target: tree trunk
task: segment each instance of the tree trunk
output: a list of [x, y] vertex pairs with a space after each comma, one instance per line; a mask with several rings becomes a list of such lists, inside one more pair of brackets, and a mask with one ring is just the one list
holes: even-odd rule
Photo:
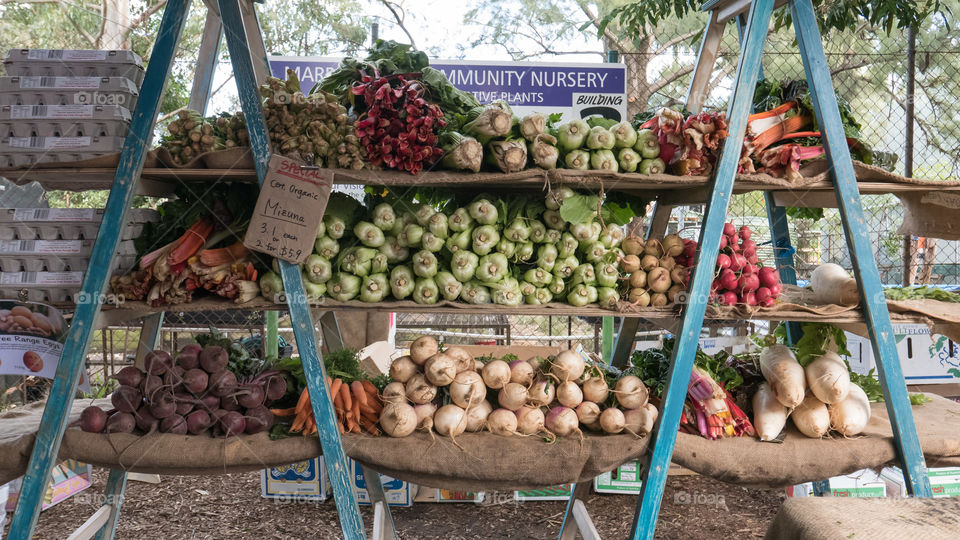
[[98, 44], [99, 48], [109, 50], [130, 49], [129, 33], [131, 22], [130, 4], [129, 0], [104, 0], [103, 9], [103, 20]]

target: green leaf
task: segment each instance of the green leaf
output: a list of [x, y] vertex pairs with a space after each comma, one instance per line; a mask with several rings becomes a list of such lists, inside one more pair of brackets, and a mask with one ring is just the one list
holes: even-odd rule
[[562, 218], [569, 223], [582, 223], [590, 221], [597, 216], [597, 210], [599, 202], [599, 196], [595, 195], [576, 194], [566, 199], [565, 199], [561, 205], [559, 212]]
[[603, 218], [606, 222], [613, 222], [619, 225], [625, 225], [628, 223], [637, 215], [630, 206], [622, 207], [618, 203], [608, 202], [603, 205], [601, 211]]

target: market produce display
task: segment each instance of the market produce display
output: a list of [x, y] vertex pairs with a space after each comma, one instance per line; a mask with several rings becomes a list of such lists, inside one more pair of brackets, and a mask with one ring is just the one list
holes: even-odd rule
[[381, 393], [384, 406], [379, 422], [386, 434], [393, 437], [407, 437], [415, 431], [433, 432], [453, 439], [465, 432], [489, 431], [500, 436], [535, 435], [554, 441], [557, 437], [582, 436], [581, 427], [590, 431], [608, 433], [629, 433], [642, 438], [650, 432], [658, 414], [657, 408], [648, 401], [649, 390], [637, 376], [629, 375], [609, 379], [575, 352], [566, 350], [546, 359], [519, 360], [515, 356], [475, 358], [463, 348], [452, 346], [442, 349], [433, 337], [421, 336], [411, 344], [410, 353], [393, 361], [390, 370], [391, 381]]
[[652, 238], [644, 242], [642, 238], [632, 235], [627, 237], [621, 246], [625, 254], [619, 262], [621, 272], [625, 278], [626, 288], [626, 298], [632, 305], [643, 307], [650, 306], [659, 307], [678, 301], [678, 296], [687, 289], [689, 278], [689, 265], [693, 263], [685, 254], [695, 243], [672, 233], [661, 240]]
[[[368, 380], [356, 380], [351, 383], [345, 383], [343, 379], [327, 377], [327, 387], [331, 394], [340, 432], [360, 433], [364, 430], [374, 435], [381, 434], [376, 426], [383, 407], [377, 388]], [[294, 417], [287, 433], [301, 433], [303, 437], [318, 433], [316, 421], [311, 404], [308, 389], [304, 387], [295, 407], [283, 409], [271, 409], [272, 413], [279, 417]]]
[[196, 111], [185, 109], [178, 112], [177, 118], [167, 124], [166, 132], [160, 141], [159, 146], [166, 149], [176, 165], [185, 165], [204, 153], [231, 148], [249, 146], [249, 140], [244, 117], [242, 112], [224, 113], [218, 116], [204, 117]]
[[645, 159], [660, 159], [650, 164], [648, 170], [644, 171], [642, 163], [640, 173], [653, 174], [666, 171], [680, 176], [691, 175], [709, 175], [720, 155], [721, 145], [728, 135], [725, 113], [717, 112], [703, 112], [684, 116], [683, 112], [664, 107], [658, 110], [652, 117], [640, 124], [641, 131], [638, 133], [637, 150]]

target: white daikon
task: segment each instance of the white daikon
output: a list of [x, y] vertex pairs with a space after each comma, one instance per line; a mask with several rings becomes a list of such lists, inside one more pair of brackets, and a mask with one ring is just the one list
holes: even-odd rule
[[857, 435], [863, 431], [869, 421], [871, 414], [871, 409], [868, 397], [859, 385], [851, 383], [849, 387], [849, 393], [842, 401], [828, 406], [830, 421], [830, 427], [842, 435], [847, 436]]
[[855, 278], [851, 277], [843, 267], [832, 263], [825, 263], [817, 267], [811, 275], [810, 286], [814, 293], [814, 297], [817, 302], [823, 304], [854, 305], [859, 302], [859, 294]]
[[851, 385], [848, 368], [837, 352], [828, 351], [810, 363], [804, 369], [807, 382], [810, 389], [819, 400], [829, 405], [843, 401], [849, 393]]
[[775, 396], [767, 383], [761, 383], [752, 399], [752, 403], [754, 415], [753, 424], [761, 441], [772, 441], [781, 433], [786, 423], [788, 410]]
[[810, 392], [802, 401], [791, 413], [790, 416], [797, 428], [805, 435], [812, 438], [820, 438], [827, 434], [830, 428], [830, 415], [826, 405]]
[[763, 376], [769, 384], [771, 390], [778, 400], [786, 407], [790, 409], [796, 407], [803, 401], [807, 386], [803, 368], [798, 362], [793, 352], [787, 347], [783, 345], [772, 345], [762, 350], [760, 356], [760, 368]]

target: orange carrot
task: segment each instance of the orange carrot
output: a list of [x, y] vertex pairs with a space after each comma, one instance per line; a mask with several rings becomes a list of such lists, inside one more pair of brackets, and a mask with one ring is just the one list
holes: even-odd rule
[[368, 395], [363, 386], [359, 381], [354, 381], [351, 385], [351, 389], [353, 394], [354, 400], [359, 402], [361, 404], [366, 404]]
[[331, 396], [335, 398], [339, 393], [340, 389], [343, 384], [342, 379], [338, 378], [333, 380], [330, 386], [330, 390]]
[[379, 422], [379, 418], [376, 414], [362, 410], [361, 411], [361, 417], [373, 423]]
[[281, 409], [270, 409], [271, 413], [277, 416], [281, 417], [292, 416], [296, 414], [296, 406], [291, 408]]
[[342, 397], [344, 409], [346, 411], [350, 411], [353, 409], [352, 404], [352, 399], [348, 385], [342, 384], [339, 388], [341, 397]]
[[304, 410], [310, 408], [310, 399], [308, 389], [304, 388], [299, 399], [295, 409], [296, 412], [299, 413]]
[[355, 420], [359, 421], [361, 417], [360, 403], [359, 400], [354, 400], [352, 413]]
[[371, 381], [367, 380], [359, 381], [366, 391], [375, 395], [377, 395], [380, 393], [378, 391]]
[[303, 429], [306, 422], [306, 416], [297, 416], [294, 421], [289, 431], [292, 433], [295, 432], [299, 432]]

